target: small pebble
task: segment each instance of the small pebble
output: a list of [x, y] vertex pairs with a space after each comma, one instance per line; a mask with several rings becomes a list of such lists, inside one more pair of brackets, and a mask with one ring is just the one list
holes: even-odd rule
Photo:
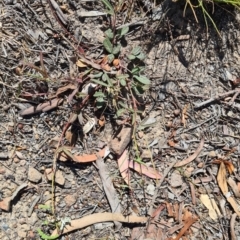
[[180, 113], [180, 109], [175, 109], [173, 112], [175, 116], [178, 116]]

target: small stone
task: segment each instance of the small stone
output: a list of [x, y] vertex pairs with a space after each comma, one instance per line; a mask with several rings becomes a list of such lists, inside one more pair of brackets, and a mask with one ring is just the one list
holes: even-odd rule
[[27, 162], [25, 161], [27, 160], [20, 160], [19, 165], [21, 166], [25, 166]]
[[0, 153], [0, 159], [8, 159], [9, 156], [8, 153], [2, 153], [4, 152]]
[[75, 195], [67, 195], [64, 199], [67, 206], [69, 206], [69, 207], [75, 204], [77, 200]]
[[[62, 172], [63, 171], [57, 170], [55, 176], [55, 182], [58, 184], [63, 186], [65, 182], [65, 179]], [[51, 168], [47, 169], [46, 168], [45, 172], [48, 180], [50, 181], [52, 180], [53, 172]]]
[[147, 187], [146, 191], [148, 194], [153, 196], [155, 191], [155, 186], [151, 184], [150, 183]]
[[146, 158], [144, 159], [148, 158], [152, 158], [152, 154], [150, 150], [146, 149], [144, 150], [143, 151], [141, 155], [141, 158], [143, 159]]
[[15, 163], [19, 163], [21, 161], [16, 157], [14, 157], [13, 162]]
[[31, 216], [28, 220], [28, 223], [33, 226], [38, 220], [38, 217], [36, 212], [33, 212]]
[[27, 232], [21, 229], [19, 230], [18, 231], [18, 237], [25, 239], [26, 239], [27, 233]]
[[141, 138], [145, 135], [144, 134], [143, 131], [139, 131], [138, 133], [138, 137]]
[[199, 168], [203, 168], [205, 164], [203, 163], [205, 162], [201, 162], [196, 166]]
[[180, 109], [175, 109], [173, 112], [175, 116], [178, 116], [180, 113], [181, 112]]
[[210, 151], [208, 155], [210, 157], [216, 157], [216, 152], [214, 151]]
[[180, 187], [183, 183], [182, 177], [178, 171], [176, 170], [174, 171], [173, 172], [171, 176], [170, 185], [173, 187]]
[[39, 183], [40, 182], [42, 178], [42, 174], [34, 168], [33, 167], [29, 167], [28, 174], [28, 180], [35, 183]]
[[6, 170], [4, 168], [0, 168], [0, 174], [2, 174], [6, 173]]

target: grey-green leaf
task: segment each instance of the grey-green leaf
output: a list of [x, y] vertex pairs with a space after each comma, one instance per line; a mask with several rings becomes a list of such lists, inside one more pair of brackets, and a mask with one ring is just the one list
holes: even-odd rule
[[104, 98], [105, 96], [106, 95], [102, 92], [98, 92], [100, 91], [96, 92], [95, 92], [93, 96], [96, 97], [100, 97]]
[[123, 36], [127, 34], [129, 30], [129, 26], [126, 26], [122, 28], [121, 31], [120, 35]]
[[146, 76], [140, 76], [142, 75], [138, 76], [134, 75], [134, 78], [141, 83], [145, 85], [150, 85], [151, 82], [150, 81]]
[[108, 12], [110, 15], [114, 15], [114, 9], [111, 4], [108, 0], [102, 0], [103, 4], [110, 10]]
[[108, 62], [111, 63], [112, 63], [115, 58], [113, 54], [109, 54], [108, 57]]
[[122, 86], [126, 86], [126, 82], [125, 79], [120, 79], [120, 83]]
[[140, 46], [136, 46], [136, 48], [135, 46], [131, 52], [132, 55], [137, 56], [139, 53], [140, 55], [141, 50], [141, 47]]
[[122, 114], [127, 110], [123, 108], [122, 108], [118, 110], [116, 114], [117, 114], [118, 117], [122, 116]]
[[111, 29], [107, 29], [105, 32], [105, 34], [109, 39], [113, 39], [114, 35], [112, 30]]
[[96, 79], [92, 79], [91, 81], [98, 84], [103, 86], [108, 87], [108, 84], [105, 83]]
[[112, 53], [113, 49], [113, 46], [109, 39], [110, 38], [105, 38], [103, 42], [103, 44], [106, 50], [110, 53]]
[[141, 52], [141, 53], [136, 56], [136, 58], [141, 59], [139, 60], [143, 60], [145, 58], [145, 54]]
[[129, 54], [131, 55], [126, 56], [131, 60], [134, 60], [136, 58], [135, 55]]
[[119, 44], [113, 48], [112, 53], [113, 54], [115, 55], [119, 53], [121, 48], [121, 44]]

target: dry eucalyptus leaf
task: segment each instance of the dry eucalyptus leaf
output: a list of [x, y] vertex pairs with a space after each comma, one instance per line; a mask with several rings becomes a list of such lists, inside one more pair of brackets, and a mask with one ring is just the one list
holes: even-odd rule
[[209, 215], [213, 220], [217, 220], [221, 215], [220, 211], [214, 199], [210, 199], [208, 195], [206, 194], [202, 194], [200, 197], [201, 202], [203, 203], [205, 207], [209, 210]]
[[89, 132], [95, 125], [96, 123], [94, 118], [89, 118], [87, 123], [83, 126], [83, 133], [85, 134]]

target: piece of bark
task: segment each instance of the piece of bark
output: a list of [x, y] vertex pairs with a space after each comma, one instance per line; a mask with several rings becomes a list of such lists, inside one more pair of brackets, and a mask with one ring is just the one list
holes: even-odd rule
[[112, 139], [110, 144], [112, 151], [118, 155], [121, 155], [126, 148], [129, 143], [130, 143], [132, 134], [132, 128], [130, 127], [123, 127], [119, 134]]

